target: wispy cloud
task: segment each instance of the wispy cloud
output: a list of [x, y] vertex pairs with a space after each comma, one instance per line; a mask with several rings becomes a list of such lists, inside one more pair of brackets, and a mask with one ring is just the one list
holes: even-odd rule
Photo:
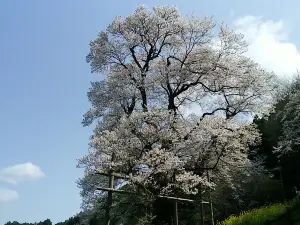
[[20, 164], [15, 165], [1, 169], [0, 170], [0, 182], [2, 182], [15, 185], [25, 181], [31, 181], [40, 179], [44, 177], [45, 177], [45, 175], [39, 167], [29, 162], [28, 163]]
[[5, 188], [1, 188], [0, 186], [0, 204], [3, 203], [5, 203], [16, 200], [19, 198], [19, 195], [17, 191]]
[[266, 20], [261, 17], [249, 16], [245, 16], [239, 18], [234, 21], [233, 26], [237, 31], [242, 33], [250, 45], [247, 55], [254, 60], [270, 71], [274, 71], [278, 76], [283, 77], [289, 77], [293, 75], [300, 66], [300, 54], [299, 50], [295, 44], [289, 39], [289, 33], [287, 28], [288, 24], [282, 20], [276, 21], [270, 20]]
[[[14, 185], [20, 184], [22, 182], [38, 180], [45, 177], [45, 175], [39, 167], [29, 162], [22, 164], [18, 164], [4, 168], [0, 169], [0, 183], [4, 183]], [[5, 203], [16, 200], [20, 197], [19, 196], [18, 191], [7, 188], [0, 187], [0, 204]]]

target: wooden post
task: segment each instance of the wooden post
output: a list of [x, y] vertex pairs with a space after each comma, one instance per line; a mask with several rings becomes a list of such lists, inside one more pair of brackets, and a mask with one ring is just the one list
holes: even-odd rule
[[[179, 224], [178, 213], [178, 200], [176, 199], [174, 199], [174, 225], [178, 225]], [[174, 172], [174, 175], [173, 180], [175, 184], [176, 179], [175, 174]], [[177, 197], [176, 193], [175, 192], [175, 197]]]
[[284, 202], [285, 200], [285, 193], [283, 179], [282, 171], [282, 167], [280, 165], [279, 170], [281, 183], [282, 189], [282, 196]]
[[[110, 213], [112, 205], [112, 195], [113, 191], [112, 190], [108, 190], [107, 203], [105, 217], [105, 225], [110, 225], [111, 220], [110, 215]], [[109, 189], [113, 189], [114, 187], [113, 188], [114, 181], [114, 177], [112, 173], [112, 170], [109, 174]]]
[[178, 215], [178, 202], [176, 198], [174, 201], [174, 225], [178, 225], [179, 224]]
[[201, 204], [200, 202], [201, 206], [200, 204], [201, 219], [201, 225], [204, 225], [204, 209], [202, 199], [202, 189], [200, 186], [200, 198]]
[[[212, 201], [211, 194], [211, 189], [209, 189], [209, 199], [210, 205], [211, 217], [211, 221], [212, 225], [214, 225], [214, 214]], [[207, 169], [207, 178], [208, 182], [210, 182], [209, 173]]]
[[280, 180], [281, 184], [282, 192], [282, 200], [285, 201], [285, 196], [286, 198], [285, 194], [284, 185], [283, 179], [282, 166], [279, 164], [280, 165], [270, 170], [273, 171], [279, 171]]

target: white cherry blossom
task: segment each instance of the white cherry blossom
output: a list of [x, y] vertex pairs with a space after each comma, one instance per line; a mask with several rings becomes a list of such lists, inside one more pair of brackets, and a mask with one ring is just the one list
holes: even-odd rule
[[[91, 139], [91, 147], [88, 154], [79, 160], [79, 164], [84, 166], [87, 174], [100, 170], [111, 170], [128, 175], [132, 184], [141, 185], [155, 192], [171, 192], [177, 189], [189, 194], [196, 194], [199, 188], [213, 187], [220, 178], [230, 180], [230, 170], [234, 167], [250, 167], [248, 157], [249, 147], [259, 144], [260, 138], [255, 127], [238, 119], [238, 115], [243, 114], [263, 115], [269, 111], [273, 103], [272, 92], [276, 86], [275, 74], [267, 72], [256, 63], [244, 56], [247, 46], [241, 34], [237, 34], [224, 25], [210, 18], [199, 18], [195, 16], [183, 17], [175, 7], [165, 6], [154, 7], [152, 11], [142, 6], [126, 18], [117, 17], [90, 45], [91, 49], [87, 59], [94, 73], [101, 73], [105, 75], [105, 80], [94, 82], [88, 94], [92, 107], [84, 116], [83, 124], [87, 126], [94, 121], [98, 121], [94, 134]], [[200, 117], [193, 114], [183, 115], [184, 109], [196, 103], [203, 113]], [[208, 183], [205, 174], [208, 169], [213, 179]]]

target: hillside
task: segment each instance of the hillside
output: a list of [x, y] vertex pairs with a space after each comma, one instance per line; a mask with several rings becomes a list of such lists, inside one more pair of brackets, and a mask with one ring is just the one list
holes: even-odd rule
[[281, 204], [275, 204], [270, 206], [264, 207], [247, 212], [244, 213], [237, 217], [233, 216], [229, 218], [225, 221], [218, 225], [300, 225], [300, 198], [295, 199], [295, 200]]

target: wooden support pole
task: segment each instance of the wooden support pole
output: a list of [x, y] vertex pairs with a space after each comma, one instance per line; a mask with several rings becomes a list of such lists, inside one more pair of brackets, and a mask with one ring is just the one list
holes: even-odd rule
[[202, 188], [200, 188], [200, 199], [201, 203], [200, 207], [201, 219], [201, 225], [204, 225], [204, 209], [202, 201]]
[[283, 179], [282, 171], [282, 167], [280, 165], [279, 170], [281, 183], [282, 189], [282, 196], [284, 202], [285, 200], [285, 193]]
[[111, 188], [101, 187], [97, 187], [96, 190], [109, 192], [111, 192], [109, 191], [118, 193], [123, 194], [137, 194], [134, 192], [132, 192], [124, 190], [120, 190]]
[[[214, 225], [214, 214], [212, 201], [211, 194], [211, 189], [209, 189], [209, 200], [210, 204], [211, 218], [211, 224]], [[210, 181], [209, 172], [207, 169], [207, 179], [209, 183]]]
[[[128, 175], [123, 175], [118, 173], [114, 173], [113, 171], [108, 172], [101, 170], [100, 170], [95, 173], [99, 175], [108, 176], [109, 178], [109, 186], [108, 188], [104, 187], [97, 187], [96, 190], [108, 192], [107, 203], [106, 211], [105, 216], [105, 225], [109, 225], [111, 224], [111, 220], [110, 215], [112, 204], [112, 196], [113, 192], [119, 193], [122, 194], [135, 194], [133, 195], [140, 194], [140, 193], [117, 189], [114, 189], [114, 178], [118, 179], [122, 179], [126, 180], [130, 178]], [[195, 200], [182, 198], [178, 198], [177, 196], [173, 197], [174, 196], [155, 195], [155, 197], [159, 198], [163, 198], [173, 200], [174, 204], [174, 225], [179, 225], [178, 212], [178, 201], [195, 202]], [[202, 201], [202, 188], [200, 188], [200, 192], [201, 216], [201, 225], [204, 225], [204, 211], [203, 204], [210, 204], [211, 199], [210, 202]], [[210, 212], [212, 212], [212, 219], [213, 217], [213, 211]], [[212, 203], [211, 205], [211, 209], [212, 211]], [[213, 224], [211, 225], [214, 225], [214, 221]]]
[[105, 217], [105, 225], [110, 225], [111, 221], [110, 214], [113, 200], [112, 199], [112, 195], [113, 191], [112, 191], [114, 187], [113, 188], [114, 181], [114, 177], [111, 172], [109, 175], [109, 187], [107, 199], [107, 203]]
[[109, 176], [111, 175], [115, 177], [114, 178], [124, 179], [128, 179], [131, 178], [127, 175], [123, 175], [118, 173], [113, 172], [109, 173], [105, 172], [107, 171], [100, 170], [96, 172], [96, 174], [106, 176], [110, 177]]
[[[173, 211], [174, 217], [174, 225], [178, 225], [179, 221], [178, 216], [178, 201], [179, 200], [175, 199], [173, 201], [174, 207], [173, 205], [174, 209], [173, 207], [174, 213]], [[174, 184], [176, 181], [176, 175], [174, 172], [173, 180]]]
[[[99, 187], [98, 187], [95, 189], [101, 191], [105, 191], [109, 192], [107, 191], [116, 192], [122, 194], [133, 194], [135, 195], [139, 193], [127, 191], [123, 190], [120, 190], [111, 188]], [[191, 202], [195, 202], [194, 200], [190, 199], [180, 198], [171, 196], [157, 195], [155, 196], [159, 198], [164, 198], [172, 200], [183, 201]], [[203, 201], [200, 203], [205, 204], [209, 204], [209, 202]]]
[[178, 225], [179, 224], [178, 213], [178, 201], [176, 198], [174, 201], [174, 225]]

